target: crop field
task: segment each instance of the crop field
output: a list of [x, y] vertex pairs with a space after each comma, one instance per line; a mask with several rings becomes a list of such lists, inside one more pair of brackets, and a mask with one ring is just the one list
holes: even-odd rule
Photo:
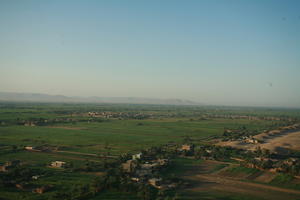
[[[86, 160], [101, 161], [97, 156], [108, 154], [112, 156], [117, 156], [126, 153], [135, 153], [147, 148], [172, 142], [180, 142], [187, 136], [198, 142], [214, 136], [219, 136], [223, 133], [224, 127], [229, 127], [236, 128], [240, 126], [245, 126], [252, 130], [261, 129], [269, 125], [269, 122], [261, 122], [256, 123], [252, 121], [242, 120], [219, 119], [199, 121], [192, 121], [185, 119], [150, 119], [146, 120], [111, 120], [99, 123], [95, 122], [89, 123], [85, 122], [81, 122], [74, 124], [61, 124], [53, 126], [38, 126], [30, 127], [14, 125], [0, 127], [0, 137], [1, 145], [8, 146], [16, 145], [20, 149], [26, 146], [37, 146], [46, 145], [58, 147], [58, 151], [49, 153], [45, 152], [22, 152], [11, 153], [0, 156], [0, 161], [4, 162], [11, 159], [18, 159], [30, 162], [45, 164], [55, 160], [64, 160], [71, 161], [75, 163]], [[76, 154], [76, 152], [84, 154]]]

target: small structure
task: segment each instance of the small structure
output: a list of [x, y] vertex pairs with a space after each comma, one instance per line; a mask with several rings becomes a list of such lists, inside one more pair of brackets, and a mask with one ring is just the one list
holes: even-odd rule
[[253, 138], [246, 138], [245, 141], [247, 143], [254, 144], [258, 144], [259, 142], [257, 139]]
[[23, 126], [36, 126], [34, 122], [27, 122], [23, 124], [25, 125]]
[[283, 162], [283, 163], [289, 166], [292, 166], [296, 164], [298, 160], [294, 158], [290, 158], [286, 160]]
[[34, 147], [30, 146], [26, 146], [25, 148], [24, 146], [24, 149], [30, 151], [34, 150]]
[[141, 169], [150, 170], [152, 170], [159, 167], [159, 163], [157, 162], [153, 162], [155, 163], [149, 163], [141, 164]]
[[136, 177], [132, 177], [131, 180], [137, 182], [141, 181], [140, 180], [140, 178]]
[[205, 148], [205, 152], [209, 154], [212, 153], [212, 150], [206, 149]]
[[50, 190], [51, 187], [47, 185], [45, 186], [38, 187], [32, 190], [33, 194], [34, 193], [42, 194]]
[[169, 161], [168, 159], [159, 159], [156, 161], [160, 166], [164, 166], [168, 165]]
[[51, 167], [59, 168], [63, 168], [66, 164], [66, 162], [60, 161], [55, 161], [51, 163]]
[[18, 160], [14, 160], [12, 161], [8, 161], [3, 165], [0, 166], [0, 171], [3, 172], [7, 172], [8, 170], [17, 166], [20, 165], [20, 161]]
[[185, 144], [181, 146], [181, 150], [184, 151], [190, 151], [192, 149], [191, 145], [190, 145]]
[[16, 186], [15, 187], [21, 190], [24, 190], [24, 185], [19, 183], [14, 185]]
[[132, 155], [132, 160], [135, 160], [143, 158], [142, 157], [142, 153], [137, 153], [139, 154]]
[[163, 180], [160, 178], [152, 178], [148, 180], [148, 183], [154, 187], [160, 189], [162, 188], [161, 181]]
[[128, 172], [126, 173], [130, 173], [133, 172], [136, 166], [137, 166], [136, 162], [133, 161], [135, 160], [128, 160], [124, 163], [122, 163], [122, 167], [123, 171]]
[[40, 175], [35, 175], [31, 177], [33, 178], [31, 179], [36, 180], [40, 178]]
[[7, 172], [9, 168], [10, 167], [6, 166], [6, 164], [2, 165], [0, 167], [0, 172]]

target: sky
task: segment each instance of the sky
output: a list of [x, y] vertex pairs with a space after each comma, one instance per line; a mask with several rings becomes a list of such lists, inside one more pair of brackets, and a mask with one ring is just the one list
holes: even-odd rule
[[131, 97], [170, 98], [187, 99], [210, 105], [263, 106], [300, 107], [300, 1], [294, 0], [172, 0], [80, 0], [0, 0], [0, 92], [15, 92], [55, 94], [70, 96]]

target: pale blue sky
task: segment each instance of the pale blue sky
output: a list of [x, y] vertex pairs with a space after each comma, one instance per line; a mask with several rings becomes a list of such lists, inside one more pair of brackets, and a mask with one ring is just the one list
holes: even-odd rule
[[300, 1], [278, 0], [215, 0], [199, 1], [151, 0], [147, 1], [139, 0], [74, 1], [50, 0], [46, 1], [0, 0], [0, 91], [15, 92], [30, 92], [76, 96], [183, 98], [209, 104], [300, 107]]

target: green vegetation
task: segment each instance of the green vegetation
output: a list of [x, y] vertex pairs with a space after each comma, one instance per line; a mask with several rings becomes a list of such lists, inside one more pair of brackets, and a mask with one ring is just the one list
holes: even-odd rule
[[289, 174], [285, 174], [281, 173], [277, 175], [270, 183], [272, 185], [288, 188], [293, 189], [300, 190], [300, 184], [299, 182], [295, 182], [295, 180], [294, 176], [293, 176]]
[[177, 158], [172, 160], [172, 165], [171, 163], [170, 167], [163, 171], [163, 173], [162, 173], [164, 177], [178, 177], [182, 176], [189, 171], [193, 169], [194, 170], [196, 166], [202, 162], [202, 160], [198, 160], [186, 158]]
[[273, 184], [279, 184], [277, 185], [282, 184], [290, 183], [294, 178], [294, 177], [288, 174], [280, 174], [276, 176], [271, 182]]
[[228, 169], [227, 171], [231, 173], [240, 173], [249, 174], [249, 175], [254, 173], [259, 172], [259, 170], [254, 168], [249, 168], [241, 166], [236, 166], [238, 167], [233, 167]]
[[214, 167], [214, 168], [209, 171], [209, 173], [217, 172], [224, 168], [228, 166], [228, 164], [218, 164], [218, 165]]

